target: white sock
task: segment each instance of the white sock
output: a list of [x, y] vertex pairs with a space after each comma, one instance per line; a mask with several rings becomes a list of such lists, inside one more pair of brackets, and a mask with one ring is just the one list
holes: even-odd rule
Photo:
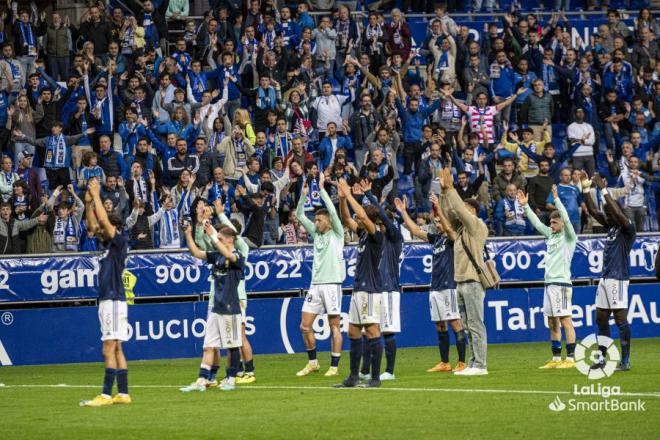
[[561, 356], [553, 356], [552, 361], [561, 361]]
[[318, 359], [313, 359], [315, 360], [310, 360], [309, 363], [311, 365], [317, 366], [318, 364]]

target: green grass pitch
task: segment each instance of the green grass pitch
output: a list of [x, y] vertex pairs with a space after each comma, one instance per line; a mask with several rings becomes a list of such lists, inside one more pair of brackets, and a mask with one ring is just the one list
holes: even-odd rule
[[[620, 401], [644, 400], [646, 412], [552, 412], [548, 406], [557, 396], [568, 405], [570, 398], [587, 402], [600, 401], [601, 397], [572, 396], [574, 386], [595, 385], [576, 370], [538, 370], [539, 366], [549, 357], [548, 343], [493, 345], [489, 347], [489, 377], [458, 377], [444, 373], [426, 373], [438, 360], [437, 348], [400, 349], [397, 356], [396, 381], [384, 383], [381, 389], [334, 389], [330, 386], [340, 380], [321, 376], [329, 364], [329, 353], [320, 353], [322, 373], [298, 379], [294, 373], [307, 362], [304, 354], [255, 356], [257, 382], [227, 393], [212, 389], [202, 393], [180, 393], [177, 388], [193, 381], [199, 368], [200, 359], [189, 359], [129, 362], [129, 379], [133, 404], [96, 408], [81, 408], [77, 402], [99, 395], [103, 369], [101, 364], [85, 364], [27, 367], [1, 367], [0, 374], [0, 433], [1, 439], [113, 439], [284, 438], [373, 439], [512, 438], [629, 438], [636, 439], [657, 438], [660, 413], [660, 339], [633, 340], [632, 370], [600, 381], [601, 385], [617, 386], [628, 395], [617, 396]], [[342, 379], [348, 371], [348, 356], [345, 352], [339, 368]], [[454, 347], [450, 355], [455, 359]]]

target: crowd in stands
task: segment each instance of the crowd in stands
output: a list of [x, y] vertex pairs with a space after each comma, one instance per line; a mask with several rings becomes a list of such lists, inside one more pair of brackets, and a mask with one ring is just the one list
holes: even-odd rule
[[[264, 245], [308, 243], [308, 238], [294, 213], [300, 196], [306, 197], [305, 212], [310, 218], [323, 204], [319, 192], [319, 172], [326, 175], [326, 189], [338, 205], [336, 181], [344, 177], [350, 186], [369, 179], [374, 196], [384, 205], [406, 195], [409, 212], [423, 228], [431, 228], [429, 193], [439, 191], [439, 170], [451, 168], [460, 197], [476, 199], [492, 236], [519, 236], [534, 233], [515, 195], [520, 188], [528, 193], [530, 207], [546, 223], [555, 204], [550, 189], [554, 184], [577, 232], [606, 232], [586, 212], [583, 197], [591, 196], [602, 203], [596, 189], [588, 196], [579, 191], [579, 169], [604, 176], [639, 232], [658, 230], [654, 207], [660, 199], [660, 22], [645, 7], [628, 27], [615, 9], [599, 15], [598, 31], [587, 41], [571, 37], [571, 21], [562, 10], [545, 19], [512, 9], [477, 33], [456, 22], [445, 4], [433, 5], [424, 41], [414, 41], [404, 13], [397, 8], [372, 10], [362, 18], [351, 14], [344, 1], [285, 2], [280, 0], [214, 1], [202, 18], [191, 19], [189, 0], [145, 0], [132, 11], [94, 3], [77, 22], [62, 14], [8, 2], [0, 20], [0, 143], [2, 150], [0, 185], [0, 254], [18, 254], [96, 250], [96, 237], [86, 231], [81, 197], [90, 179], [100, 179], [105, 210], [122, 215], [132, 249], [174, 249], [184, 247], [182, 225], [189, 221], [201, 238], [203, 221], [216, 216], [210, 208], [219, 199], [228, 218], [236, 219], [248, 244], [255, 249]], [[416, 11], [433, 2], [403, 2]]]

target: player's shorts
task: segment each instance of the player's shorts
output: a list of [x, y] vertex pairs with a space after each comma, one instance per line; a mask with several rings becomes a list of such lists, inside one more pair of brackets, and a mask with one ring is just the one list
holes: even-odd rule
[[441, 291], [431, 291], [429, 295], [429, 299], [432, 321], [436, 322], [441, 321], [449, 321], [461, 319], [458, 305], [456, 289], [445, 289]]
[[342, 290], [340, 284], [315, 284], [310, 286], [304, 301], [302, 309], [302, 312], [320, 315], [325, 314], [331, 316], [341, 315]]
[[242, 324], [246, 324], [246, 316], [247, 304], [247, 300], [239, 300], [240, 307], [241, 311]]
[[380, 321], [381, 332], [386, 333], [398, 333], [401, 331], [400, 308], [400, 292], [396, 291], [390, 292], [383, 292], [381, 302], [381, 323]]
[[99, 302], [98, 314], [100, 323], [102, 341], [111, 340], [127, 341], [129, 337], [127, 310], [127, 304], [125, 301], [109, 300], [104, 300]]
[[362, 325], [381, 324], [382, 293], [355, 292], [355, 290], [352, 295], [349, 312], [349, 323], [360, 326]]
[[628, 309], [628, 294], [629, 280], [601, 279], [598, 286], [596, 296], [596, 307], [602, 309]]
[[572, 287], [562, 285], [550, 284], [545, 286], [544, 291], [543, 312], [546, 317], [564, 317], [572, 315]]
[[211, 312], [207, 318], [206, 329], [203, 346], [205, 348], [220, 348], [224, 349], [235, 348], [242, 346], [241, 319], [241, 314], [223, 315]]

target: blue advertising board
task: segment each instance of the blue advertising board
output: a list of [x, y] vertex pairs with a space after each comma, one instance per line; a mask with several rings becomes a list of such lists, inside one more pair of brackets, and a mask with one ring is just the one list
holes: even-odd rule
[[[91, 254], [71, 256], [10, 258], [0, 258], [0, 302], [41, 301], [94, 298], [97, 282], [97, 257]], [[133, 291], [137, 297], [202, 295], [209, 292], [208, 268], [185, 252], [130, 254], [126, 268], [138, 279]], [[308, 289], [310, 283], [313, 254], [312, 248], [299, 246], [252, 250], [249, 256], [245, 276], [249, 293], [292, 291]], [[503, 282], [537, 282], [543, 280], [546, 245], [540, 237], [514, 240], [493, 239], [487, 243]], [[401, 282], [403, 286], [424, 286], [430, 283], [432, 257], [429, 244], [411, 241], [404, 246], [401, 267]], [[602, 269], [603, 249], [606, 241], [605, 237], [580, 237], [572, 264], [573, 279], [597, 279]], [[654, 260], [660, 244], [660, 235], [639, 235], [629, 256], [632, 277], [655, 277]], [[356, 261], [356, 247], [345, 247], [346, 278], [343, 285], [347, 288], [352, 287]]]
[[[91, 362], [101, 361], [100, 332], [96, 307], [71, 307], [67, 308], [28, 309], [0, 311], [0, 365], [13, 365]], [[204, 302], [174, 303], [134, 305], [129, 307], [130, 339], [123, 348], [130, 360], [195, 357], [201, 354], [208, 305]], [[506, 343], [544, 341], [548, 340], [548, 331], [541, 310], [543, 299], [543, 288], [521, 289], [488, 290], [485, 300], [485, 318], [489, 343]], [[304, 298], [252, 299], [248, 305], [246, 331], [256, 354], [304, 352], [304, 348], [299, 329], [300, 313]], [[430, 318], [427, 292], [410, 292], [402, 294], [401, 303], [402, 332], [396, 337], [399, 347], [433, 346], [437, 341], [435, 327]], [[629, 317], [635, 338], [660, 336], [660, 284], [636, 284], [630, 286], [630, 300]], [[573, 319], [579, 339], [596, 330], [594, 308], [595, 286], [573, 288]], [[318, 318], [313, 326], [319, 351], [327, 351], [330, 347], [330, 329], [323, 318]], [[349, 297], [343, 297], [341, 327], [343, 332], [347, 332]], [[348, 338], [344, 337], [344, 349], [348, 349]], [[615, 326], [612, 326], [613, 337], [617, 337]], [[540, 360], [546, 355], [539, 352]]]

